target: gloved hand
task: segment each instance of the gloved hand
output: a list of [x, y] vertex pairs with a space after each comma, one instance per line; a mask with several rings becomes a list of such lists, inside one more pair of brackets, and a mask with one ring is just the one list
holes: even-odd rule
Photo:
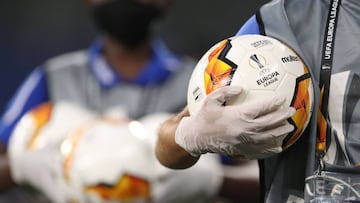
[[278, 97], [268, 100], [261, 100], [254, 103], [240, 104], [224, 106], [224, 103], [240, 95], [242, 91], [241, 87], [226, 86], [215, 91], [208, 95], [199, 111], [194, 115], [182, 118], [176, 131], [175, 138], [175, 142], [192, 155], [197, 156], [209, 152], [218, 153], [233, 156], [241, 155], [249, 159], [260, 159], [282, 151], [282, 141], [288, 133], [294, 130], [293, 126], [286, 121], [295, 113], [294, 107], [281, 107], [286, 98]]

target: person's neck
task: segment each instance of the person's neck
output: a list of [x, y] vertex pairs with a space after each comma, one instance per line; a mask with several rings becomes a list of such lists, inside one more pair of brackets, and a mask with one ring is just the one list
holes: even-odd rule
[[118, 72], [123, 80], [131, 80], [139, 74], [142, 70], [145, 65], [151, 57], [151, 46], [149, 41], [146, 41], [135, 48], [130, 49], [113, 39], [109, 37], [104, 37], [104, 43], [103, 54], [107, 62], [114, 68], [116, 72]]

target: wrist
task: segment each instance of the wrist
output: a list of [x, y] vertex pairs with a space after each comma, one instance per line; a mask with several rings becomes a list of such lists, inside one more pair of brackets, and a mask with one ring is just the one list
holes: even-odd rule
[[[199, 157], [194, 157], [189, 154], [185, 149], [178, 145], [175, 141], [175, 133], [180, 121], [182, 116], [178, 114], [173, 116], [160, 125], [158, 136], [155, 152], [156, 155], [161, 164], [167, 167], [175, 169], [184, 169], [190, 167], [196, 163]], [[184, 115], [186, 114], [181, 114]]]
[[193, 157], [198, 157], [202, 154], [203, 154], [196, 143], [196, 133], [194, 128], [192, 124], [193, 122], [190, 117], [183, 117], [179, 123], [179, 124], [176, 129], [174, 138], [176, 144], [188, 153]]
[[187, 107], [184, 108], [184, 109], [173, 117], [174, 121], [174, 122], [178, 123], [183, 119], [181, 118], [187, 117], [191, 116], [190, 115], [189, 111]]

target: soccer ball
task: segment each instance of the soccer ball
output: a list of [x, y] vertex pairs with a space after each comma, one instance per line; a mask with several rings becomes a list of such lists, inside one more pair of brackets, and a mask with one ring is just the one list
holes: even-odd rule
[[[194, 183], [179, 191], [179, 187], [184, 185], [195, 179], [199, 182], [200, 176], [204, 178], [206, 174], [212, 177], [214, 182], [218, 177], [221, 181], [221, 167], [218, 157], [204, 157], [194, 166], [191, 169], [178, 171], [169, 169], [160, 164], [156, 158], [155, 153], [155, 145], [157, 137], [157, 130], [159, 126], [165, 119], [169, 118], [170, 114], [166, 113], [157, 113], [144, 116], [138, 120], [105, 118], [98, 118], [84, 124], [74, 129], [64, 141], [61, 146], [61, 150], [63, 157], [63, 172], [66, 183], [72, 190], [72, 197], [70, 202], [87, 203], [162, 203], [206, 202], [209, 195], [206, 191], [208, 186]], [[209, 179], [207, 175], [205, 179]]]
[[68, 136], [63, 142], [61, 146], [63, 169], [64, 179], [67, 185], [71, 187], [73, 192], [71, 200], [74, 202], [85, 203], [127, 202], [136, 203], [146, 203], [151, 202], [152, 195], [153, 183], [156, 178], [156, 158], [152, 155], [153, 151], [147, 140], [149, 135], [144, 127], [137, 121], [108, 118], [99, 118], [85, 123], [71, 131]]
[[296, 109], [296, 113], [288, 120], [295, 128], [294, 132], [289, 133], [283, 141], [283, 150], [292, 145], [301, 135], [305, 129], [310, 119], [313, 106], [313, 88], [310, 74], [307, 67], [298, 54], [288, 46], [276, 39], [271, 37], [259, 35], [243, 35], [226, 39], [217, 43], [207, 51], [199, 61], [195, 68], [189, 81], [188, 90], [188, 107], [191, 115], [196, 114], [199, 110], [206, 96], [217, 89], [226, 86], [239, 86], [243, 87], [245, 91], [238, 97], [232, 101], [227, 102], [228, 105], [251, 102], [257, 100], [267, 99], [277, 95], [286, 97], [285, 106], [291, 106]]
[[[64, 102], [53, 103], [48, 102], [39, 105], [26, 113], [16, 125], [10, 140], [8, 150], [9, 160], [14, 166], [25, 157], [31, 157], [31, 165], [34, 161], [38, 168], [44, 169], [38, 174], [34, 174], [34, 179], [24, 178], [23, 174], [27, 167], [12, 167], [12, 174], [17, 180], [33, 187], [41, 192], [50, 200], [59, 200], [54, 196], [59, 195], [64, 199], [55, 202], [100, 203], [163, 203], [206, 202], [212, 196], [222, 179], [222, 168], [217, 156], [202, 156], [196, 165], [186, 170], [172, 170], [160, 164], [155, 155], [155, 147], [158, 127], [172, 115], [167, 112], [150, 114], [136, 120], [125, 117], [119, 117], [117, 108], [115, 113], [110, 110], [103, 114], [96, 113], [75, 104]], [[51, 152], [53, 156], [34, 160], [33, 153], [38, 154]], [[191, 181], [191, 186], [178, 190], [184, 185], [189, 183]], [[54, 194], [48, 191], [57, 191]], [[47, 164], [51, 162], [51, 167]], [[209, 181], [200, 181], [204, 179]]]
[[75, 104], [67, 102], [61, 102], [55, 103], [49, 102], [45, 102], [38, 105], [24, 114], [15, 126], [9, 142], [9, 154], [20, 154], [31, 151], [38, 150], [48, 145], [54, 144], [58, 143], [66, 137], [69, 130], [86, 121], [94, 118], [95, 114]]

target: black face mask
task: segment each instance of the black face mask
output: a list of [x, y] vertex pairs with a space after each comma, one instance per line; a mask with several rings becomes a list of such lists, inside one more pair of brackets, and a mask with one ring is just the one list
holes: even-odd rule
[[151, 4], [145, 4], [139, 3], [134, 0], [113, 0], [113, 1], [93, 6], [92, 12], [95, 22], [99, 29], [113, 37], [121, 43], [130, 48], [134, 48], [145, 40], [151, 35], [150, 31], [151, 23], [156, 19], [160, 17], [163, 13], [161, 9]]

